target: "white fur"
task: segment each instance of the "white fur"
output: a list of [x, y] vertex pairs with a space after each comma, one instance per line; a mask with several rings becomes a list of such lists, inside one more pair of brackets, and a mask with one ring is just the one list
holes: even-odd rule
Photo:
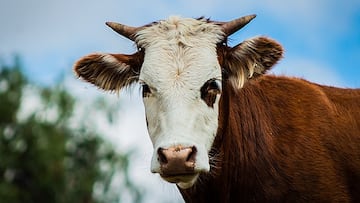
[[[204, 20], [199, 20], [176, 17], [170, 17], [169, 19], [144, 29], [137, 34], [136, 41], [139, 46], [145, 49], [145, 56], [139, 79], [150, 87], [152, 92], [149, 97], [144, 98], [145, 111], [148, 122], [148, 131], [154, 147], [154, 152], [151, 167], [152, 172], [160, 172], [160, 165], [158, 161], [157, 149], [160, 147], [165, 148], [177, 145], [188, 146], [195, 146], [197, 150], [195, 170], [198, 172], [210, 170], [208, 154], [214, 140], [218, 126], [218, 109], [219, 95], [212, 109], [200, 98], [200, 89], [207, 80], [215, 78], [221, 81], [221, 69], [217, 59], [216, 44], [220, 42], [224, 35], [221, 29], [218, 25], [208, 23]], [[191, 187], [199, 176], [194, 176], [193, 180], [185, 182], [179, 182], [178, 185], [183, 188]]]

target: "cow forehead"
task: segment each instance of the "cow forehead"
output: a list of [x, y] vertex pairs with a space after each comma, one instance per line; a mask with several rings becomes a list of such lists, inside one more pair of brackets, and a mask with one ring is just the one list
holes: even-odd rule
[[186, 45], [200, 46], [206, 44], [215, 44], [219, 42], [223, 39], [225, 35], [220, 26], [210, 22], [204, 18], [197, 19], [189, 18], [183, 18], [176, 16], [170, 16], [167, 20], [163, 20], [155, 23], [143, 29], [136, 34], [136, 40], [137, 44], [143, 47], [148, 47], [152, 45], [162, 45], [161, 41], [166, 41], [170, 43], [182, 43]]
[[172, 87], [180, 87], [197, 88], [208, 79], [213, 78], [221, 78], [221, 69], [218, 62], [216, 48], [217, 44], [223, 40], [224, 34], [220, 26], [209, 22], [205, 19], [182, 18], [174, 16], [166, 20], [154, 24], [138, 32], [136, 36], [136, 41], [139, 46], [145, 49], [145, 55], [143, 65], [141, 69], [140, 80], [143, 80], [150, 85], [154, 86], [167, 88]]

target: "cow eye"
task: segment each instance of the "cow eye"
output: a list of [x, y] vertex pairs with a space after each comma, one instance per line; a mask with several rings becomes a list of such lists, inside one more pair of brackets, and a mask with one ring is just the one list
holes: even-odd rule
[[151, 91], [150, 87], [146, 84], [142, 84], [142, 96], [145, 97], [149, 97], [151, 93]]
[[221, 85], [219, 81], [215, 79], [210, 79], [202, 86], [200, 90], [201, 92], [201, 98], [209, 107], [213, 107], [214, 104], [216, 100], [217, 95], [221, 93]]

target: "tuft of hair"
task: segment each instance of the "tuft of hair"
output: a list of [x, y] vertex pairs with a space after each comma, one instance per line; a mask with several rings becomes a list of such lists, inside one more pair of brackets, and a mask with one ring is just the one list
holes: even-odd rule
[[137, 82], [142, 61], [142, 58], [135, 56], [140, 53], [137, 53], [133, 55], [109, 54], [91, 54], [83, 57], [75, 63], [74, 67], [74, 71], [77, 76], [82, 79], [106, 91], [113, 91], [117, 92], [124, 87], [128, 87], [135, 82]]

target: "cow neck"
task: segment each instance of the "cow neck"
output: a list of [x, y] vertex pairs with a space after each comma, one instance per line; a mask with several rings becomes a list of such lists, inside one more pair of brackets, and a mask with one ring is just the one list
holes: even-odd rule
[[[273, 150], [272, 131], [272, 120], [269, 114], [269, 103], [263, 93], [263, 89], [259, 87], [258, 82], [248, 82], [242, 89], [235, 89], [230, 85], [224, 88], [225, 90], [220, 104], [218, 138], [220, 139], [214, 142], [214, 147], [218, 147], [224, 156], [223, 159], [223, 165], [228, 166], [234, 165], [244, 170], [250, 169], [252, 173], [254, 168], [256, 168], [264, 162], [269, 162], [269, 155], [271, 155]], [[241, 175], [248, 171], [239, 171]]]
[[[275, 184], [279, 184], [272, 181], [277, 179], [278, 175], [276, 171], [279, 171], [271, 158], [273, 153], [271, 121], [270, 117], [266, 111], [268, 103], [257, 83], [255, 82], [247, 84], [240, 90], [236, 89], [229, 83], [225, 83], [219, 106], [219, 126], [217, 135], [210, 153], [210, 163], [212, 167], [210, 173], [201, 175], [197, 183], [190, 189], [184, 190], [180, 190], [185, 200], [189, 202], [223, 201], [225, 202], [242, 200], [249, 201], [266, 201], [265, 187], [270, 187]], [[267, 191], [276, 192], [271, 190], [267, 189]], [[212, 159], [211, 156], [216, 156]]]

